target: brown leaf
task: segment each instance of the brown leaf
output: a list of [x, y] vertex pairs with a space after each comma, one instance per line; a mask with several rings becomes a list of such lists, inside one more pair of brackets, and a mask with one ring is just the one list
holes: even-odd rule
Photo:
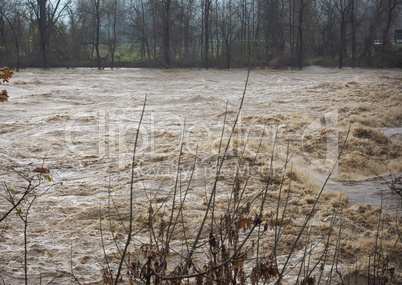
[[233, 270], [234, 269], [244, 266], [242, 265], [244, 265], [244, 261], [243, 260], [239, 258], [240, 259], [236, 259], [234, 262]]
[[44, 173], [48, 173], [51, 171], [47, 168], [43, 167], [36, 167], [33, 171], [33, 172]]
[[2, 90], [4, 91], [0, 91], [0, 102], [4, 102], [7, 101], [9, 96], [8, 95], [6, 90]]
[[245, 227], [248, 228], [250, 228], [252, 221], [252, 219], [250, 218], [240, 218], [239, 223], [239, 229], [241, 229]]

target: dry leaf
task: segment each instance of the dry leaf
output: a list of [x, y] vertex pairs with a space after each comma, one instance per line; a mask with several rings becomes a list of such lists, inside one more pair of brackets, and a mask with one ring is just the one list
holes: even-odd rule
[[48, 173], [51, 171], [47, 168], [43, 167], [36, 167], [33, 171], [33, 172], [44, 173]]

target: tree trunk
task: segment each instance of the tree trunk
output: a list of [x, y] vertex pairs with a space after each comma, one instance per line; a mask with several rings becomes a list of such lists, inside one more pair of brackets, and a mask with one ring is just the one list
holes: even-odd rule
[[96, 28], [95, 48], [96, 52], [97, 60], [97, 65], [99, 71], [101, 68], [101, 60], [99, 47], [100, 43], [100, 2], [99, 0], [95, 0], [95, 4]]
[[295, 54], [295, 49], [294, 30], [294, 21], [295, 7], [294, 0], [290, 0], [289, 13], [289, 39], [291, 55], [294, 56]]
[[357, 49], [356, 44], [356, 25], [355, 20], [356, 22], [355, 15], [355, 0], [351, 0], [351, 16], [350, 14], [351, 20], [351, 30], [352, 52], [352, 67], [355, 67], [355, 61]]
[[345, 18], [342, 14], [341, 27], [341, 31], [339, 53], [338, 68], [343, 68], [344, 47], [345, 45], [346, 27]]
[[204, 43], [205, 61], [205, 68], [208, 69], [209, 67], [209, 56], [208, 58], [209, 52], [209, 28], [210, 30], [209, 23], [209, 14], [210, 10], [211, 0], [205, 0], [205, 5], [204, 9], [205, 9], [204, 15], [205, 19], [205, 36]]
[[41, 62], [42, 68], [46, 68], [47, 66], [47, 57], [48, 33], [46, 9], [47, 0], [37, 0], [37, 1], [39, 8], [38, 22], [40, 37], [40, 48]]
[[389, 44], [388, 35], [392, 22], [393, 18], [393, 14], [395, 9], [398, 5], [398, 4], [397, 0], [388, 0], [388, 5], [387, 9], [388, 14], [386, 27], [384, 31], [383, 32], [383, 42], [382, 40], [383, 48], [383, 52], [385, 49]]
[[116, 49], [117, 41], [116, 29], [117, 25], [117, 10], [118, 0], [114, 0], [113, 15], [113, 31], [111, 53], [111, 69], [115, 68], [114, 67], [114, 57]]
[[304, 0], [300, 0], [299, 14], [299, 18], [298, 37], [299, 38], [298, 45], [298, 68], [301, 70], [303, 67], [303, 26], [304, 8], [304, 4], [305, 6]]
[[162, 45], [163, 59], [164, 65], [168, 68], [170, 65], [170, 10], [171, 0], [164, 0], [163, 3], [164, 7], [163, 24], [163, 40]]
[[343, 65], [344, 55], [346, 55], [346, 24], [348, 20], [350, 10], [351, 6], [353, 0], [339, 0], [339, 2], [337, 2], [336, 6], [340, 14], [341, 19], [340, 28], [340, 38], [339, 51], [338, 68], [343, 68]]
[[225, 38], [226, 52], [226, 57], [227, 65], [227, 69], [230, 69], [231, 63], [231, 56], [230, 47], [229, 38], [227, 37]]

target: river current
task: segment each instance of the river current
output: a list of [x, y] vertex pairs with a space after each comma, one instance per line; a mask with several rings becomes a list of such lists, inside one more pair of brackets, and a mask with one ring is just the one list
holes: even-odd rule
[[[101, 70], [78, 68], [74, 69], [22, 69], [5, 86], [10, 96], [9, 101], [0, 105], [0, 180], [3, 193], [9, 188], [24, 189], [28, 182], [17, 173], [32, 176], [36, 167], [48, 167], [52, 179], [51, 183], [44, 181], [30, 211], [28, 258], [30, 280], [48, 282], [58, 274], [65, 277], [72, 272], [83, 284], [100, 280], [103, 259], [99, 223], [100, 209], [107, 208], [109, 190], [118, 205], [126, 202], [133, 146], [145, 98], [145, 110], [136, 152], [136, 176], [139, 193], [143, 189], [159, 189], [167, 178], [176, 177], [179, 151], [183, 152], [183, 168], [190, 168], [195, 155], [202, 165], [196, 174], [208, 178], [213, 175], [212, 161], [219, 155], [219, 144], [223, 125], [233, 125], [244, 92], [247, 73], [244, 69], [228, 70], [174, 69], [170, 70], [140, 69]], [[301, 71], [260, 69], [251, 70], [235, 137], [228, 151], [234, 156], [241, 151], [242, 142], [257, 146], [263, 132], [266, 148], [262, 150], [260, 168], [269, 164], [270, 151], [275, 140], [278, 160], [283, 160], [288, 147], [292, 155], [297, 176], [306, 178], [305, 185], [319, 189], [332, 167], [336, 166], [327, 188], [335, 193], [344, 192], [352, 206], [360, 203], [381, 206], [391, 212], [400, 211], [400, 198], [391, 192], [386, 182], [393, 182], [390, 173], [397, 176], [402, 172], [402, 74], [401, 70], [337, 69], [310, 67]], [[23, 279], [23, 243], [21, 222], [14, 213], [0, 232], [0, 274], [6, 283], [17, 284]], [[188, 197], [190, 203], [202, 203], [204, 186], [201, 178], [194, 186], [203, 189]], [[339, 163], [336, 159], [341, 150], [349, 125], [351, 131]], [[137, 206], [147, 202], [146, 196], [138, 194], [134, 199]], [[2, 197], [0, 211], [4, 212], [11, 205]], [[250, 156], [254, 155], [255, 148], [246, 150]]]

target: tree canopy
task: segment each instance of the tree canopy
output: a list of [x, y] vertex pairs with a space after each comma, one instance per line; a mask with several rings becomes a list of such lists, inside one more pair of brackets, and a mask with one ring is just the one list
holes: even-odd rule
[[94, 66], [100, 68], [118, 66], [156, 66], [160, 67], [181, 66], [213, 67], [226, 68], [253, 65], [277, 67], [293, 66], [301, 68], [309, 63], [342, 67], [346, 65], [393, 66], [401, 65], [401, 48], [393, 44], [395, 30], [402, 29], [401, 14], [402, 0], [200, 0], [30, 0], [26, 1], [0, 0], [0, 42], [8, 49], [0, 54], [0, 62], [7, 65], [43, 67], [60, 66]]

